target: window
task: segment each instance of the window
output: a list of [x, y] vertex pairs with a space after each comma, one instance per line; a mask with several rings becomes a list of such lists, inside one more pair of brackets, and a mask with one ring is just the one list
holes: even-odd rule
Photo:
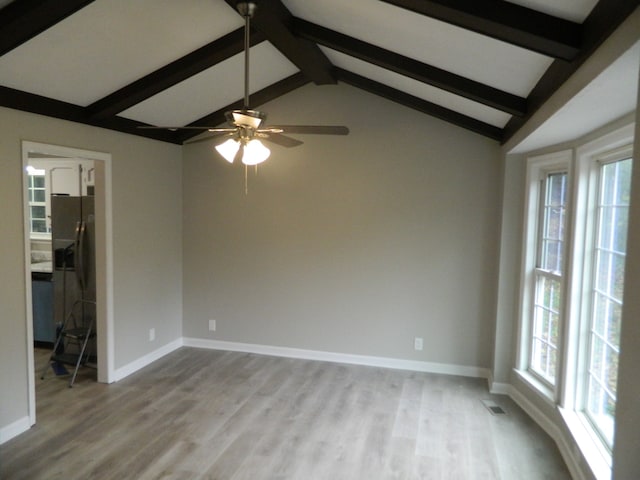
[[46, 179], [44, 170], [32, 168], [28, 170], [28, 201], [30, 217], [30, 229], [31, 233], [48, 233], [50, 230], [47, 213], [46, 190], [45, 181]]
[[571, 150], [529, 159], [527, 173], [529, 189], [527, 200], [527, 223], [525, 227], [525, 256], [523, 268], [524, 273], [520, 363], [521, 371], [528, 373], [527, 378], [551, 400], [555, 400], [558, 368], [562, 354], [563, 306], [564, 275], [566, 251], [566, 236], [569, 198]]
[[566, 171], [546, 173], [542, 181], [539, 212], [539, 232], [537, 242], [537, 260], [534, 272], [535, 280], [529, 369], [551, 385], [555, 384], [561, 316], [562, 275], [563, 268], [565, 223], [567, 203], [567, 183], [568, 175]]
[[584, 411], [610, 449], [613, 443], [615, 406], [622, 305], [624, 285], [624, 275], [631, 176], [631, 158], [624, 158], [616, 161], [604, 163], [599, 166], [599, 183], [596, 214], [597, 220], [594, 249], [593, 270], [590, 293], [591, 310], [590, 315], [588, 366], [586, 370], [586, 399]]
[[610, 472], [614, 435], [618, 370], [632, 164], [633, 125], [629, 125], [574, 149], [530, 158], [527, 162], [527, 191], [525, 215], [519, 341], [516, 370], [522, 380], [561, 410], [562, 417], [593, 470], [605, 476]]

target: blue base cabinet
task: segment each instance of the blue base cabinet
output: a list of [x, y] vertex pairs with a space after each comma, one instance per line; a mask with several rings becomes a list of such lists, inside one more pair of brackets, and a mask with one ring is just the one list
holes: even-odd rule
[[33, 321], [34, 341], [39, 342], [55, 342], [55, 326], [53, 316], [53, 282], [49, 279], [32, 279], [32, 293]]

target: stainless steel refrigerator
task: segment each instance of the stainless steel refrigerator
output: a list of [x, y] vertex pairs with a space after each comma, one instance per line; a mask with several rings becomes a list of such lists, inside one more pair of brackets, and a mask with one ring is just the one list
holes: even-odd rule
[[53, 261], [54, 307], [54, 321], [58, 327], [70, 321], [74, 327], [83, 327], [90, 324], [95, 325], [96, 310], [95, 239], [95, 205], [93, 196], [51, 195], [51, 218]]

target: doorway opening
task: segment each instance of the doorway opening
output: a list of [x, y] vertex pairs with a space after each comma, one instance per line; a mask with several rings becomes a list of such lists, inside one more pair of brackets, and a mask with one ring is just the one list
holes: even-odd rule
[[36, 386], [34, 350], [34, 342], [44, 342], [45, 346], [55, 340], [55, 318], [48, 308], [59, 309], [59, 305], [54, 305], [53, 295], [54, 285], [47, 285], [46, 280], [55, 279], [56, 257], [51, 230], [51, 205], [52, 194], [83, 197], [90, 196], [95, 210], [95, 238], [93, 250], [95, 254], [95, 316], [97, 381], [110, 384], [114, 379], [113, 342], [112, 267], [111, 162], [110, 154], [54, 145], [23, 141], [22, 148], [24, 193], [23, 197], [24, 213], [27, 343], [29, 376], [29, 415], [31, 426], [36, 422]]

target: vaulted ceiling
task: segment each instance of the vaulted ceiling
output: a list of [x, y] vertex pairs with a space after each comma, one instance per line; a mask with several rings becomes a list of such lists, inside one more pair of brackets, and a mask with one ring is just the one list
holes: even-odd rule
[[[254, 0], [258, 7], [252, 22], [251, 40], [250, 105], [255, 108], [308, 83], [322, 85], [342, 82], [505, 143], [627, 17], [639, 6], [636, 0], [326, 0]], [[224, 111], [243, 107], [243, 19], [235, 9], [236, 0], [0, 0], [0, 106], [31, 112], [180, 144], [199, 132], [138, 129], [142, 125], [219, 125], [225, 121]], [[309, 112], [309, 123], [313, 123], [313, 112]]]

